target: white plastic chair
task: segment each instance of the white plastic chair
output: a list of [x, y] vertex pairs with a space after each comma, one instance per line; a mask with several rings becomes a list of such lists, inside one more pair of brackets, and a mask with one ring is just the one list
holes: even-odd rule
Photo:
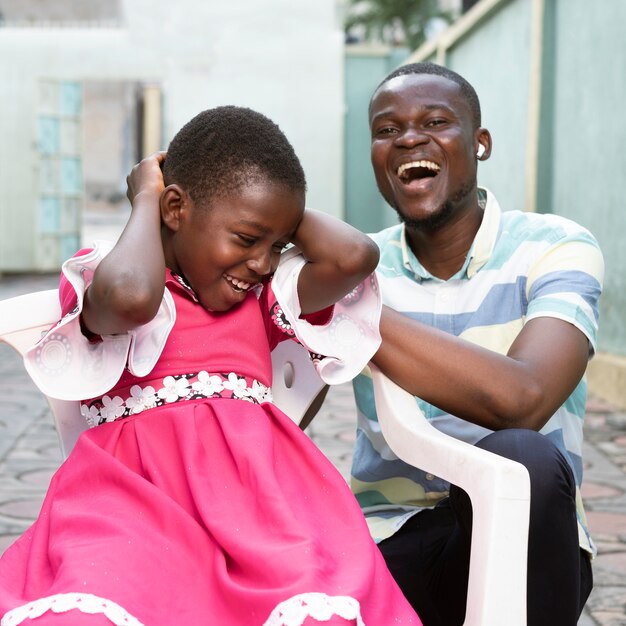
[[[274, 383], [272, 390], [274, 401], [292, 420], [304, 429], [320, 407], [328, 388], [317, 374], [306, 350], [293, 341], [288, 340], [281, 343], [272, 353], [272, 359]], [[8, 344], [22, 355], [55, 323], [60, 319], [61, 314], [57, 290], [53, 289], [28, 294], [0, 301], [0, 341]], [[86, 421], [80, 413], [79, 402], [65, 401], [47, 397], [55, 422], [63, 457], [67, 457], [79, 436], [87, 427]]]
[[327, 384], [319, 377], [311, 360], [308, 351], [299, 344], [291, 340], [287, 340], [280, 343], [271, 353], [273, 374], [272, 393], [274, 403], [287, 415], [304, 430], [310, 423], [321, 407], [329, 388]]
[[465, 626], [526, 626], [527, 547], [530, 499], [530, 481], [528, 472], [523, 465], [458, 440], [439, 431], [428, 422], [413, 396], [390, 380], [375, 365], [371, 365], [377, 414], [382, 433], [393, 452], [405, 462], [444, 479], [464, 489], [471, 499], [473, 516], [468, 595]]

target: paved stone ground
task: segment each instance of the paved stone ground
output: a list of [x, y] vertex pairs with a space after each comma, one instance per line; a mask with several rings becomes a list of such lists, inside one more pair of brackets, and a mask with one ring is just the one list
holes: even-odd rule
[[[586, 475], [583, 492], [591, 529], [599, 547], [599, 554], [594, 563], [595, 586], [578, 626], [611, 626], [626, 625], [626, 413], [592, 397], [588, 408], [585, 451]], [[57, 438], [46, 403], [24, 372], [20, 359], [4, 345], [0, 345], [0, 553], [25, 529], [37, 514], [50, 478], [61, 461]], [[307, 432], [347, 478], [349, 470], [351, 447], [354, 440], [354, 411], [350, 385], [342, 385], [331, 389], [321, 412]], [[56, 286], [57, 276], [0, 277], [0, 299]]]

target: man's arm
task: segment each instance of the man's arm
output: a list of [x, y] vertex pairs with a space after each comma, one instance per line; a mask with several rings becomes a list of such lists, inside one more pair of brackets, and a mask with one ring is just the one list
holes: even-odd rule
[[584, 333], [570, 323], [551, 317], [538, 317], [527, 322], [505, 356], [411, 319], [385, 306], [381, 321], [382, 346], [372, 360], [386, 375], [416, 396], [458, 417], [493, 430], [508, 428], [526, 428], [539, 430], [570, 395], [584, 374], [589, 356], [589, 342]]

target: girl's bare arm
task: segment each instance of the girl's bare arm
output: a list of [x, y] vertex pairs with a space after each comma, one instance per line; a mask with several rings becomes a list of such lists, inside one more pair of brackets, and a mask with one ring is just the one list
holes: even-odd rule
[[84, 325], [90, 332], [98, 335], [122, 333], [149, 322], [158, 311], [164, 293], [165, 263], [160, 233], [161, 225], [159, 204], [161, 192], [164, 187], [160, 166], [165, 157], [165, 152], [158, 152], [146, 158], [134, 167], [127, 179], [128, 189], [127, 194], [132, 206], [131, 215], [125, 228], [115, 246], [97, 267], [93, 280], [86, 293], [82, 319]]
[[344, 222], [325, 213], [307, 209], [292, 239], [293, 243], [300, 249], [308, 262], [301, 272], [298, 284], [298, 291], [302, 312], [307, 313], [318, 311], [337, 302], [375, 270], [379, 257], [378, 247], [368, 236]]

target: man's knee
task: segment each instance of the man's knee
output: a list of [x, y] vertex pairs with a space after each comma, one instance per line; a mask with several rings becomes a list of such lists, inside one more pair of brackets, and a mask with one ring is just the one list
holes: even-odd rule
[[526, 429], [506, 429], [492, 433], [477, 443], [477, 447], [487, 450], [520, 463], [526, 467], [530, 475], [532, 496], [537, 498], [541, 491], [553, 492], [554, 488], [563, 489], [570, 495], [574, 495], [575, 483], [573, 472], [562, 451], [546, 436], [534, 431]]

